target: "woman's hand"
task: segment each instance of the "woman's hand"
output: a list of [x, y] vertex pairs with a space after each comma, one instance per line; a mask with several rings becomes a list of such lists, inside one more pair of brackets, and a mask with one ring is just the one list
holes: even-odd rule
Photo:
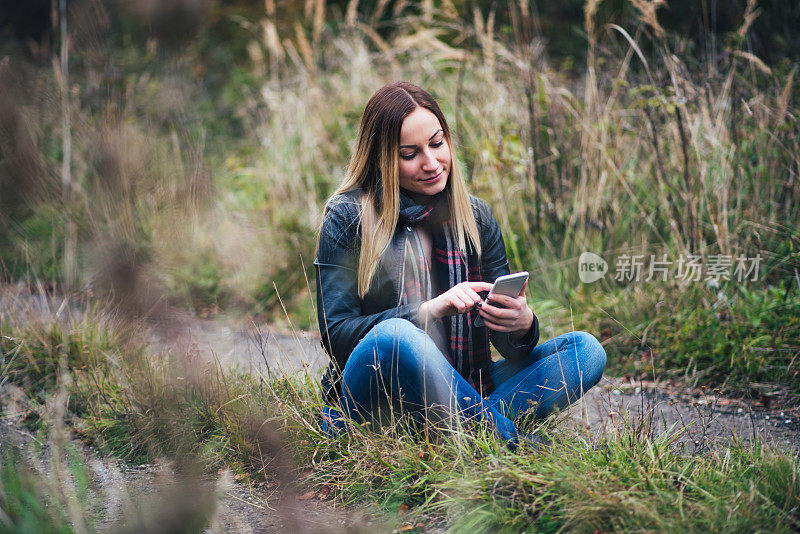
[[484, 282], [463, 282], [454, 286], [437, 297], [423, 303], [419, 309], [419, 314], [420, 322], [424, 324], [428, 321], [433, 320], [440, 319], [445, 316], [456, 315], [468, 312], [474, 308], [478, 303], [483, 301], [478, 292], [491, 290], [492, 284]]
[[493, 330], [501, 332], [510, 332], [521, 337], [530, 329], [534, 316], [532, 310], [528, 307], [525, 292], [526, 282], [520, 293], [516, 298], [498, 294], [490, 294], [486, 302], [481, 305], [479, 312], [487, 327]]

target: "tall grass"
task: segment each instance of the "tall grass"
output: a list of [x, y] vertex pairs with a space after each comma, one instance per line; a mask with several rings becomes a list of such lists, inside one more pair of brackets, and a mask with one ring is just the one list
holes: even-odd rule
[[[426, 17], [403, 19], [380, 37], [362, 23], [347, 31], [326, 30], [330, 38], [305, 48], [302, 65], [292, 61], [293, 38], [284, 39], [281, 50], [268, 48], [273, 74], [260, 93], [270, 113], [261, 125], [265, 151], [254, 158], [263, 171], [231, 169], [232, 188], [251, 198], [262, 177], [295, 177], [284, 186], [261, 188], [266, 199], [277, 189], [281, 199], [263, 203], [280, 226], [289, 198], [297, 206], [316, 200], [298, 220], [297, 256], [313, 255], [313, 241], [303, 239], [319, 222], [321, 202], [340, 180], [361, 108], [375, 88], [395, 78], [409, 79], [430, 89], [443, 103], [449, 121], [457, 126], [457, 143], [472, 191], [488, 200], [503, 228], [512, 265], [533, 272], [530, 296], [554, 330], [570, 324], [598, 333], [607, 328], [613, 340], [656, 351], [663, 365], [683, 372], [698, 353], [708, 365], [701, 380], [739, 390], [745, 377], [791, 382], [797, 378], [790, 363], [798, 348], [793, 323], [777, 333], [751, 317], [768, 311], [758, 303], [774, 298], [769, 286], [782, 287], [782, 303], [773, 313], [794, 316], [797, 303], [798, 185], [796, 179], [798, 145], [794, 70], [783, 65], [772, 69], [744, 49], [746, 36], [756, 14], [751, 2], [723, 60], [702, 66], [686, 53], [678, 37], [665, 35], [648, 3], [634, 3], [641, 15], [638, 25], [596, 25], [591, 1], [585, 7], [589, 52], [585, 79], [573, 80], [549, 63], [525, 3], [508, 3], [513, 29], [502, 36], [493, 26], [494, 8], [487, 12], [441, 9], [432, 25]], [[688, 281], [676, 278], [678, 260], [691, 254], [706, 266], [715, 255], [764, 258], [755, 281], [729, 279]], [[623, 255], [642, 255], [645, 279], [651, 258], [669, 260], [671, 269], [667, 281], [615, 281], [615, 261]], [[718, 342], [709, 334], [720, 331], [712, 325], [695, 332], [700, 349], [674, 333], [693, 321], [689, 309], [705, 317], [719, 315], [721, 328], [736, 332], [727, 343]], [[577, 258], [584, 251], [595, 251], [608, 261], [611, 273], [589, 287], [578, 280]], [[612, 370], [628, 370], [634, 361], [624, 353], [611, 360]], [[301, 23], [295, 38], [303, 44], [304, 27]], [[759, 351], [770, 352], [769, 362], [760, 359]], [[719, 311], [721, 300], [733, 313]]]

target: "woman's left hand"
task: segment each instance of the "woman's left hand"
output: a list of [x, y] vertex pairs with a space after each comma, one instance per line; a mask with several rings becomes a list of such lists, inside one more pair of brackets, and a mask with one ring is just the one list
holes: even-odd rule
[[487, 327], [495, 331], [517, 333], [522, 336], [530, 329], [534, 316], [532, 310], [528, 307], [525, 292], [525, 286], [516, 298], [498, 294], [490, 294], [481, 307], [479, 312]]

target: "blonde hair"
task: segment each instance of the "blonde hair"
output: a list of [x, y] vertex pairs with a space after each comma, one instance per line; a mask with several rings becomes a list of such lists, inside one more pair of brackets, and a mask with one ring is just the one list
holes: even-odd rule
[[361, 202], [361, 244], [357, 280], [359, 298], [364, 297], [377, 270], [380, 258], [389, 246], [397, 225], [399, 214], [399, 154], [400, 132], [403, 121], [411, 112], [420, 107], [430, 110], [438, 119], [451, 152], [451, 162], [449, 175], [444, 192], [447, 197], [455, 241], [460, 251], [466, 255], [468, 241], [479, 256], [481, 252], [479, 233], [465, 184], [454, 152], [450, 131], [441, 109], [431, 95], [422, 89], [408, 82], [396, 82], [382, 87], [370, 98], [363, 113], [355, 148], [351, 156], [345, 178], [328, 202], [339, 194], [359, 188], [364, 192]]

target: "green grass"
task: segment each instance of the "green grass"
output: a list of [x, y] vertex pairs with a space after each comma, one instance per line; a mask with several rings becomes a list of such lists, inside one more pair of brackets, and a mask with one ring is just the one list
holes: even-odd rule
[[[624, 419], [597, 436], [575, 428], [555, 416], [542, 423], [525, 422], [523, 430], [543, 433], [554, 441], [550, 451], [513, 453], [484, 427], [409, 427], [401, 417], [382, 427], [358, 426], [335, 438], [326, 437], [320, 427], [321, 400], [317, 379], [306, 375], [265, 379], [199, 362], [196, 356], [131, 351], [126, 337], [115, 333], [109, 310], [93, 314], [84, 315], [85, 329], [53, 318], [23, 327], [0, 314], [5, 339], [14, 339], [16, 356], [28, 362], [25, 368], [7, 366], [6, 382], [12, 378], [36, 402], [46, 403], [64, 387], [63, 397], [83, 399], [67, 403], [66, 422], [75, 435], [104, 451], [137, 462], [157, 458], [171, 459], [188, 472], [230, 467], [246, 479], [278, 481], [281, 488], [325, 488], [344, 502], [372, 502], [390, 516], [408, 505], [412, 517], [446, 522], [454, 531], [513, 532], [529, 529], [540, 531], [659, 531], [788, 532], [800, 527], [800, 463], [795, 455], [758, 442], [748, 447], [735, 442], [699, 455], [688, 455], [675, 443], [683, 430], [678, 428], [656, 435], [645, 419]], [[39, 488], [36, 481], [9, 468], [5, 462], [3, 489], [9, 494], [6, 513], [17, 513]], [[33, 341], [50, 338], [53, 332], [70, 332], [68, 346], [81, 347], [77, 354], [97, 354], [96, 358], [70, 359]], [[23, 369], [41, 369], [54, 358], [63, 360], [62, 373], [36, 381], [23, 379]], [[18, 521], [60, 521], [60, 516], [34, 508]], [[24, 388], [53, 382], [58, 387], [48, 393]], [[74, 477], [76, 494], [86, 493], [86, 477]], [[57, 423], [50, 414], [39, 423], [45, 428]]]
[[446, 518], [449, 529], [455, 532], [657, 531], [764, 532], [790, 532], [800, 527], [800, 463], [794, 453], [777, 451], [758, 443], [747, 447], [735, 443], [698, 456], [688, 455], [675, 445], [683, 430], [675, 427], [655, 437], [639, 420], [628, 419], [599, 437], [575, 430], [553, 418], [537, 428], [554, 441], [551, 451], [512, 453], [491, 434], [480, 430], [438, 431], [435, 437], [411, 433], [398, 425], [378, 431], [356, 428], [355, 433], [331, 441], [307, 434], [306, 457], [315, 465], [311, 479], [320, 487], [327, 486], [347, 502], [372, 501], [392, 513], [402, 504], [410, 507], [414, 518]]
[[[126, 476], [121, 474], [114, 463], [104, 462], [65, 438], [60, 421], [50, 420], [48, 432], [39, 432], [39, 439], [27, 443], [19, 439], [5, 439], [0, 454], [0, 533], [31, 533], [150, 532], [160, 531], [202, 532], [208, 525], [215, 508], [213, 487], [185, 471], [171, 477], [159, 472], [160, 477], [148, 477], [149, 487], [144, 491]], [[65, 398], [61, 396], [55, 403], [63, 402]]]
[[690, 369], [702, 382], [727, 384], [731, 389], [746, 390], [748, 382], [757, 382], [787, 385], [798, 382], [798, 371], [800, 364], [795, 357], [800, 349], [800, 289], [789, 286], [763, 290], [749, 290], [741, 288], [715, 301], [714, 305], [692, 309], [688, 307], [675, 313], [673, 321], [666, 321], [656, 327], [654, 344], [659, 347], [658, 354], [664, 358], [663, 368], [679, 373], [684, 369]]
[[517, 532], [530, 529], [541, 532], [564, 530], [583, 532], [607, 531], [624, 532], [638, 531], [787, 532], [797, 528], [800, 520], [797, 507], [800, 496], [797, 460], [791, 456], [764, 451], [758, 446], [752, 449], [733, 447], [699, 457], [684, 457], [670, 450], [671, 437], [665, 434], [655, 440], [630, 437], [630, 429], [623, 429], [621, 434], [608, 437], [590, 448], [588, 442], [566, 439], [549, 454], [523, 457], [501, 457], [494, 461], [464, 464], [465, 471], [457, 470], [440, 488], [452, 500], [442, 504], [455, 519], [454, 530], [468, 532]]
[[5, 446], [0, 463], [0, 509], [3, 513], [0, 517], [0, 532], [9, 533], [69, 533], [73, 532], [62, 504], [45, 490], [48, 486], [45, 478], [30, 469], [21, 454]]
[[729, 395], [742, 396], [769, 390], [791, 393], [800, 375], [800, 359], [795, 357], [800, 349], [800, 291], [793, 283], [774, 287], [749, 287], [731, 283], [715, 290], [700, 283], [683, 287], [650, 283], [640, 283], [626, 290], [609, 291], [592, 289], [576, 294], [567, 311], [555, 304], [552, 311], [545, 304], [540, 319], [543, 326], [551, 326], [556, 330], [573, 329], [586, 330], [601, 338], [609, 355], [608, 373], [618, 376], [624, 374], [652, 380], [654, 371], [660, 378], [682, 380], [691, 385], [702, 385], [717, 388]]

